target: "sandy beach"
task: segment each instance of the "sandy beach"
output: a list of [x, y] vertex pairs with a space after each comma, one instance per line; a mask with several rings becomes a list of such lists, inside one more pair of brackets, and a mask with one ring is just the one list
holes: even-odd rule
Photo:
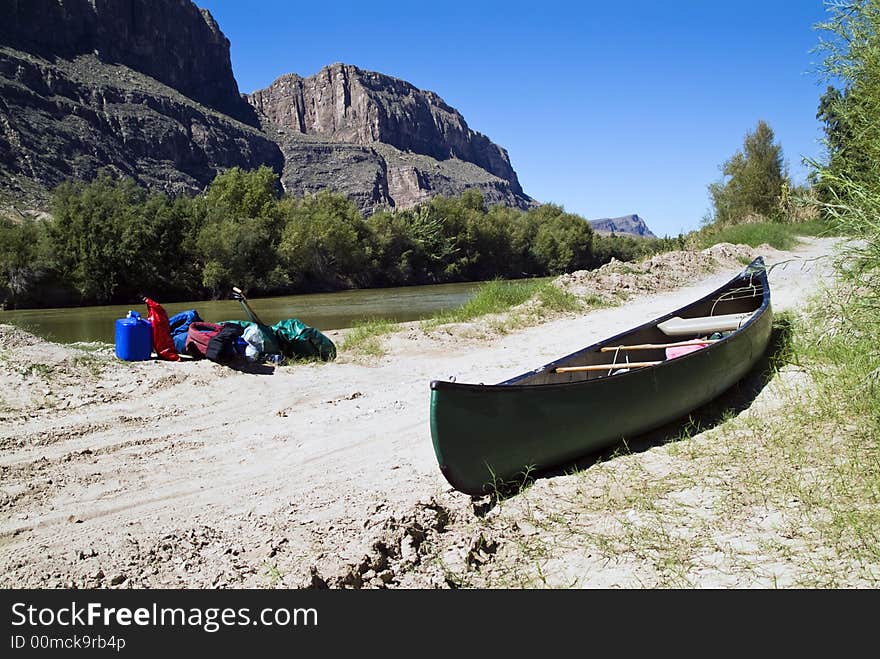
[[[680, 285], [672, 290], [634, 290], [632, 298], [619, 306], [553, 318], [542, 324], [501, 334], [478, 322], [468, 326], [442, 326], [427, 333], [416, 322], [383, 339], [385, 356], [371, 357], [343, 352], [334, 363], [297, 363], [263, 374], [245, 373], [207, 361], [125, 363], [114, 358], [111, 348], [72, 347], [49, 343], [10, 326], [0, 326], [0, 474], [0, 585], [6, 588], [293, 587], [448, 587], [457, 583], [449, 573], [474, 571], [494, 559], [516, 563], [517, 551], [505, 536], [489, 539], [480, 534], [481, 520], [492, 503], [456, 492], [443, 480], [433, 453], [428, 422], [429, 382], [435, 379], [498, 382], [680, 306], [719, 286], [742, 268], [743, 254], [763, 254], [771, 268], [772, 304], [776, 312], [800, 307], [830, 273], [833, 239], [810, 238], [791, 252], [744, 248], [719, 255], [714, 271], [682, 268]], [[591, 580], [577, 582], [582, 586], [654, 586], [637, 565], [615, 566], [591, 565]], [[557, 559], [544, 566], [563, 585], [572, 569], [585, 573], [581, 564]], [[700, 586], [746, 585], [711, 571], [700, 577]], [[340, 346], [345, 331], [326, 333]], [[566, 281], [575, 289], [580, 280], [575, 274]], [[553, 487], [553, 477], [538, 485]]]

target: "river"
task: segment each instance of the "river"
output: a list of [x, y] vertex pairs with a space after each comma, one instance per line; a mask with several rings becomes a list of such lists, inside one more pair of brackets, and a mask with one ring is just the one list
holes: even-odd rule
[[[441, 311], [460, 306], [473, 296], [480, 282], [460, 283], [377, 289], [365, 289], [328, 293], [248, 299], [252, 308], [263, 322], [271, 325], [286, 318], [296, 318], [320, 331], [350, 327], [359, 321], [372, 318], [402, 322], [423, 319]], [[0, 323], [16, 325], [40, 337], [60, 343], [95, 342], [115, 343], [115, 320], [126, 316], [129, 310], [135, 310], [145, 317], [147, 313], [146, 304], [134, 304], [53, 309], [31, 309], [0, 312]], [[234, 300], [162, 303], [169, 316], [188, 309], [196, 309], [204, 321], [248, 320], [240, 303]]]

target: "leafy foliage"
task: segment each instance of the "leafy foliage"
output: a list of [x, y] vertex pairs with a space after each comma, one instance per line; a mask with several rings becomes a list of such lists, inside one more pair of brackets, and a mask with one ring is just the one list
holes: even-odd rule
[[817, 177], [823, 201], [829, 202], [847, 193], [846, 186], [839, 184], [842, 178], [853, 184], [877, 189], [876, 163], [880, 150], [880, 126], [876, 123], [880, 112], [880, 44], [877, 39], [880, 25], [880, 3], [875, 0], [850, 0], [837, 2], [830, 6], [829, 19], [819, 26], [823, 35], [819, 50], [824, 52], [823, 70], [827, 78], [839, 86], [830, 86], [820, 101], [817, 116], [824, 124], [828, 156], [827, 163], [817, 164]]
[[680, 245], [681, 239], [643, 240], [625, 236], [599, 236], [585, 219], [550, 203], [524, 211], [498, 205], [487, 207], [479, 190], [468, 189], [458, 198], [437, 197], [413, 209], [382, 211], [365, 219], [351, 200], [330, 191], [300, 198], [283, 196], [275, 172], [265, 167], [249, 172], [235, 168], [219, 174], [204, 193], [193, 198], [150, 194], [129, 179], [117, 179], [106, 172], [91, 182], [69, 182], [54, 191], [52, 218], [44, 222], [4, 220], [0, 227], [0, 300], [11, 305], [40, 304], [36, 291], [52, 282], [63, 282], [69, 288], [63, 303], [100, 303], [133, 301], [145, 293], [159, 300], [223, 296], [234, 285], [253, 293], [305, 292], [346, 288], [544, 277], [597, 266], [614, 258], [626, 261]]
[[33, 293], [46, 276], [46, 266], [45, 244], [40, 226], [33, 218], [23, 218], [19, 223], [10, 218], [0, 217], [0, 297], [5, 298], [11, 305], [24, 304], [33, 301]]
[[342, 195], [328, 192], [323, 192], [317, 195], [295, 200], [286, 200], [284, 207], [285, 224], [279, 250], [285, 274], [296, 287], [312, 290], [327, 288], [336, 289], [364, 283], [369, 253], [368, 230], [355, 206]]
[[713, 221], [720, 225], [729, 225], [757, 216], [763, 219], [773, 219], [777, 216], [784, 187], [789, 185], [785, 170], [781, 145], [774, 143], [775, 136], [769, 125], [763, 121], [759, 121], [755, 130], [746, 134], [742, 150], [737, 152], [722, 165], [722, 179], [708, 186], [714, 210]]
[[876, 172], [876, 164], [880, 158], [880, 0], [853, 0], [836, 3], [830, 7], [830, 19], [819, 26], [824, 36], [820, 45], [825, 55], [823, 66], [826, 75], [840, 84], [840, 89], [830, 88], [820, 101], [819, 116], [825, 121], [827, 162], [815, 164], [817, 181], [826, 215], [841, 232], [860, 236], [864, 241], [851, 246], [847, 255], [848, 267], [842, 271], [857, 289], [864, 292], [860, 299], [876, 310], [880, 304], [876, 294], [880, 270], [880, 182]]
[[235, 168], [217, 176], [203, 197], [194, 200], [193, 226], [198, 228], [193, 251], [202, 273], [201, 283], [215, 298], [226, 292], [233, 286], [270, 290], [280, 286], [286, 281], [283, 271], [279, 268], [277, 251], [283, 227], [283, 218], [278, 203], [278, 181], [273, 171], [266, 166], [248, 173]]

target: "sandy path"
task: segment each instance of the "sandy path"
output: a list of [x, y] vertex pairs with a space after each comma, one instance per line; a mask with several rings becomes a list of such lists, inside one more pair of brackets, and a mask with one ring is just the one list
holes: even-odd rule
[[[562, 319], [500, 337], [471, 342], [451, 336], [430, 339], [415, 327], [388, 340], [389, 355], [366, 364], [343, 356], [335, 363], [283, 367], [270, 376], [242, 373], [208, 362], [123, 364], [110, 359], [73, 381], [60, 382], [52, 371], [41, 381], [32, 374], [21, 376], [21, 361], [43, 347], [40, 342], [21, 354], [2, 386], [15, 381], [30, 393], [30, 406], [23, 415], [10, 412], [0, 428], [0, 512], [0, 584], [6, 587], [46, 586], [297, 586], [309, 583], [309, 568], [318, 565], [322, 574], [345, 574], [345, 567], [361, 559], [382, 530], [408, 519], [400, 532], [414, 537], [412, 522], [432, 499], [444, 498], [461, 516], [472, 512], [471, 498], [451, 491], [436, 466], [428, 426], [429, 380], [455, 378], [460, 381], [497, 382], [694, 300], [728, 280], [737, 268], [727, 268], [679, 290], [640, 298], [620, 307]], [[774, 310], [799, 306], [830, 269], [830, 259], [809, 260], [830, 252], [832, 239], [811, 239], [792, 253], [771, 251], [767, 264], [799, 259], [770, 271]], [[382, 564], [362, 568], [392, 585], [402, 582]], [[55, 346], [51, 363], [64, 365], [68, 351]]]

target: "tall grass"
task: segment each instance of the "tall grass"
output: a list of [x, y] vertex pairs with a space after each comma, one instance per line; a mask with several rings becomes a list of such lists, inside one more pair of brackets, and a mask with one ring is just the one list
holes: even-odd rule
[[552, 285], [551, 280], [545, 278], [515, 281], [493, 280], [482, 285], [471, 299], [460, 307], [442, 312], [423, 322], [423, 328], [430, 329], [443, 324], [468, 322], [487, 315], [503, 313], [534, 298], [546, 311], [561, 312], [575, 311], [581, 307], [575, 296]]
[[[754, 487], [797, 502], [790, 515], [791, 524], [813, 550], [813, 573], [802, 576], [801, 585], [824, 587], [847, 585], [853, 577], [876, 586], [880, 583], [880, 407], [880, 355], [876, 308], [865, 304], [865, 290], [854, 290], [845, 282], [815, 301], [794, 338], [791, 356], [810, 375], [814, 389], [812, 395], [794, 402], [761, 431], [763, 440], [779, 457], [761, 469], [754, 470]], [[851, 574], [841, 574], [840, 563], [848, 564]]]
[[[535, 279], [520, 281], [492, 280], [482, 285], [471, 299], [459, 307], [442, 312], [422, 321], [422, 328], [428, 331], [442, 324], [467, 322], [492, 314], [502, 314], [533, 299], [536, 303], [535, 308], [508, 321], [509, 328], [525, 326], [546, 313], [565, 313], [579, 310], [584, 306], [576, 296], [552, 284], [551, 279]], [[389, 320], [373, 318], [356, 323], [346, 336], [341, 346], [342, 350], [350, 350], [373, 356], [382, 356], [386, 352], [380, 338], [399, 330], [399, 325]], [[495, 325], [493, 329], [500, 330], [504, 327]]]
[[493, 280], [482, 285], [473, 297], [460, 307], [440, 313], [434, 319], [439, 323], [466, 322], [485, 315], [503, 312], [528, 300], [536, 293], [543, 280], [531, 280], [507, 282], [500, 280]]

